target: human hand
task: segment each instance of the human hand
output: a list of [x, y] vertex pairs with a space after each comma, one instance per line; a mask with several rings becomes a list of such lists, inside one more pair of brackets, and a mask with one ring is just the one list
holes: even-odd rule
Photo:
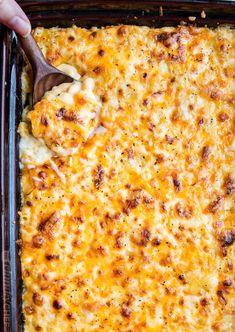
[[17, 3], [13, 0], [0, 0], [0, 22], [16, 32], [17, 33], [24, 37], [26, 37], [31, 31], [31, 25], [29, 20], [23, 11]]

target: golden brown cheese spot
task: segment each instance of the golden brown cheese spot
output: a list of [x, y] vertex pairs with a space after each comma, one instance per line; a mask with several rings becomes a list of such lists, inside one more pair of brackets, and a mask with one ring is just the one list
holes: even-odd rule
[[41, 118], [41, 123], [42, 125], [47, 127], [49, 123], [48, 120], [48, 118], [44, 115], [42, 115]]
[[227, 113], [223, 112], [222, 112], [218, 115], [218, 119], [220, 122], [224, 122], [229, 119], [229, 117]]
[[208, 212], [213, 213], [213, 214], [217, 212], [221, 207], [222, 206], [223, 198], [220, 196], [218, 196], [215, 200], [210, 203], [207, 208]]
[[123, 303], [121, 311], [121, 315], [125, 318], [130, 318], [131, 316], [131, 309], [129, 308], [128, 307], [125, 303], [124, 305]]
[[121, 37], [125, 36], [127, 33], [127, 27], [126, 26], [122, 26], [118, 28], [117, 33], [118, 36]]
[[190, 207], [183, 207], [179, 202], [176, 206], [176, 211], [179, 216], [180, 217], [187, 218], [187, 219], [192, 217], [193, 211], [192, 207], [188, 206]]
[[175, 138], [171, 136], [167, 135], [165, 137], [166, 142], [170, 144], [173, 144], [175, 140]]
[[105, 51], [102, 49], [101, 48], [98, 52], [98, 54], [101, 58], [102, 57], [105, 55]]
[[38, 306], [42, 306], [44, 301], [43, 302], [43, 297], [38, 293], [34, 293], [33, 296], [33, 300], [34, 304]]
[[35, 311], [33, 307], [31, 306], [26, 306], [24, 309], [25, 313], [28, 315], [32, 315]]
[[199, 118], [198, 121], [198, 125], [200, 126], [204, 123], [204, 119], [203, 118]]
[[51, 254], [47, 254], [46, 256], [45, 254], [45, 258], [49, 261], [54, 260], [58, 260], [59, 259], [59, 255]]
[[134, 150], [132, 148], [128, 148], [127, 150], [126, 148], [126, 151], [128, 159], [133, 159], [134, 157]]
[[150, 231], [148, 228], [144, 228], [141, 232], [141, 238], [139, 244], [142, 246], [146, 246], [150, 240], [151, 236], [151, 232]]
[[186, 278], [184, 274], [180, 274], [178, 277], [178, 279], [183, 283], [181, 284], [185, 284], [183, 285], [187, 284], [187, 282]]
[[233, 283], [231, 279], [227, 279], [223, 281], [223, 286], [226, 287], [231, 287]]
[[220, 233], [218, 238], [221, 243], [221, 246], [224, 247], [228, 247], [232, 245], [235, 239], [235, 230], [227, 230], [225, 231], [221, 233]]
[[173, 178], [173, 184], [176, 192], [179, 192], [181, 190], [182, 186], [180, 181], [176, 173], [175, 175], [174, 173]]
[[173, 46], [173, 44], [179, 40], [180, 36], [179, 34], [175, 33], [168, 33], [164, 32], [155, 36], [155, 38], [157, 42], [161, 42], [164, 46], [168, 48], [169, 47]]
[[123, 209], [123, 212], [128, 215], [129, 215], [131, 210], [135, 209], [140, 203], [141, 202], [141, 198], [137, 196], [138, 197], [136, 197], [132, 199], [127, 199], [125, 203], [125, 205]]
[[210, 304], [210, 302], [208, 298], [203, 298], [200, 302], [203, 307], [204, 307]]
[[41, 248], [43, 246], [44, 240], [43, 236], [39, 235], [34, 235], [32, 241], [34, 247], [37, 248]]
[[102, 165], [99, 164], [96, 169], [94, 173], [94, 182], [95, 188], [99, 190], [104, 180], [104, 170], [102, 166]]
[[38, 174], [38, 175], [41, 179], [45, 179], [47, 177], [47, 173], [43, 171], [40, 171]]
[[224, 182], [223, 186], [225, 190], [225, 194], [227, 195], [231, 195], [235, 190], [235, 180], [230, 176], [232, 175], [227, 175], [224, 181]]
[[155, 237], [152, 241], [152, 244], [155, 246], [159, 246], [162, 242], [162, 241], [159, 237]]
[[103, 70], [104, 69], [100, 66], [96, 66], [93, 70], [94, 73], [96, 74], [100, 74]]
[[75, 40], [75, 37], [73, 36], [69, 36], [68, 39], [71, 43], [72, 42]]
[[124, 276], [123, 275], [123, 271], [120, 269], [114, 269], [113, 271], [113, 275], [116, 277]]
[[202, 154], [201, 152], [202, 159], [203, 161], [207, 161], [210, 155], [210, 148], [208, 146], [204, 146], [202, 149]]
[[226, 295], [225, 291], [221, 289], [217, 291], [217, 294], [219, 301], [222, 305], [226, 305], [227, 304]]
[[164, 162], [165, 160], [165, 158], [163, 154], [157, 154], [155, 162], [156, 164], [160, 164]]
[[57, 212], [55, 212], [52, 214], [47, 218], [41, 221], [38, 227], [38, 229], [42, 234], [46, 236], [50, 239], [54, 239], [56, 235], [56, 230], [60, 222], [59, 213]]
[[54, 300], [53, 303], [53, 308], [57, 310], [60, 310], [63, 306], [63, 304], [61, 300]]
[[75, 313], [68, 313], [66, 317], [68, 318], [66, 319], [72, 320], [76, 319], [75, 315], [73, 314]]

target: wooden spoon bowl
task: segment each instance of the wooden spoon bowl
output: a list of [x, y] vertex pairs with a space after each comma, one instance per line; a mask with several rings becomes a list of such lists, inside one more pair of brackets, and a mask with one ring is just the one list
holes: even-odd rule
[[59, 70], [47, 63], [41, 51], [36, 42], [31, 34], [29, 36], [25, 37], [18, 36], [22, 47], [32, 67], [33, 75], [33, 102], [34, 104], [41, 100], [45, 93], [50, 90], [55, 86], [59, 85], [63, 83], [68, 83], [73, 81], [74, 79], [68, 75], [65, 74]]

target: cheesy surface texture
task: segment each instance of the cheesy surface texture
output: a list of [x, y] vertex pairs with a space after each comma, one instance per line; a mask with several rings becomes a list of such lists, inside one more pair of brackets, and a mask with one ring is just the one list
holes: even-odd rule
[[[157, 29], [133, 26], [116, 26], [89, 30], [76, 27], [69, 28], [35, 29], [34, 36], [49, 62], [62, 69], [73, 68], [76, 75], [74, 84], [60, 87], [46, 95], [25, 117], [19, 129], [22, 136], [21, 147], [23, 207], [20, 213], [21, 223], [21, 258], [24, 287], [23, 306], [25, 321], [25, 331], [150, 332], [235, 331], [234, 313], [235, 305], [234, 280], [235, 198], [235, 30], [224, 28], [215, 29], [183, 27]], [[27, 90], [30, 85], [26, 82], [23, 87]]]

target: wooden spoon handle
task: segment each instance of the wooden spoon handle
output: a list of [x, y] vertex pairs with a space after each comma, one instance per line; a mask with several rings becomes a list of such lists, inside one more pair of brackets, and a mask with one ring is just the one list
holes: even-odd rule
[[44, 66], [45, 66], [46, 62], [44, 57], [42, 53], [35, 40], [31, 34], [30, 33], [27, 37], [23, 37], [18, 35], [21, 45], [30, 63], [35, 74]]

